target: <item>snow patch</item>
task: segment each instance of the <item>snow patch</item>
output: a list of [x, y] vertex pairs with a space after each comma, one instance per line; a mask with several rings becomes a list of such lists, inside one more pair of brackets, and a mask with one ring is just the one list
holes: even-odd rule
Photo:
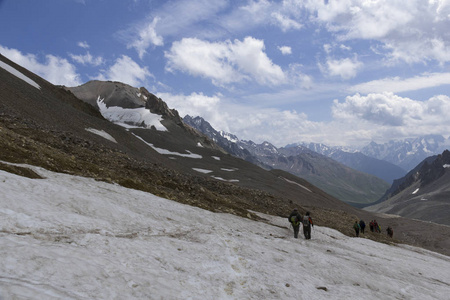
[[189, 153], [190, 154], [185, 154], [177, 152], [173, 152], [165, 149], [156, 147], [152, 144], [147, 142], [142, 138], [133, 133], [132, 132], [133, 135], [142, 141], [146, 144], [151, 147], [156, 151], [161, 154], [168, 155], [172, 155], [184, 157], [199, 159], [203, 158], [202, 157], [201, 155], [195, 154], [188, 150], [185, 151]]
[[123, 127], [130, 128], [130, 123], [137, 128], [149, 128], [153, 127], [160, 131], [168, 131], [167, 129], [161, 122], [163, 119], [161, 115], [154, 114], [144, 107], [137, 108], [131, 109], [127, 109], [120, 107], [115, 106], [107, 107], [103, 100], [99, 96], [97, 100], [97, 104], [101, 113], [103, 117], [110, 121]]
[[201, 173], [207, 174], [213, 172], [212, 170], [208, 170], [199, 168], [191, 168], [194, 170]]
[[444, 164], [443, 167], [446, 168], [450, 168], [450, 164]]
[[34, 87], [38, 89], [41, 89], [41, 87], [34, 81], [28, 77], [9, 65], [1, 61], [0, 62], [0, 67], [7, 71], [13, 75], [24, 81]]
[[221, 160], [220, 157], [214, 156], [211, 157], [214, 159], [220, 161]]
[[117, 142], [111, 135], [107, 133], [103, 130], [99, 130], [92, 128], [86, 128], [85, 130], [92, 133], [96, 134], [102, 137], [115, 143], [117, 143]]
[[203, 148], [203, 146], [199, 141], [197, 144], [197, 147]]
[[297, 185], [306, 190], [309, 192], [313, 192], [311, 190], [304, 186], [294, 181], [289, 180], [283, 177], [281, 177], [281, 178], [290, 183]]
[[210, 176], [213, 178], [217, 180], [228, 182], [239, 182], [239, 180], [237, 179], [232, 179], [228, 180], [221, 177], [214, 176]]
[[223, 171], [233, 172], [239, 170], [237, 168], [233, 168], [229, 169], [225, 168], [221, 168], [222, 172]]
[[416, 194], [419, 190], [419, 188], [416, 189], [416, 190], [412, 192], [412, 194]]

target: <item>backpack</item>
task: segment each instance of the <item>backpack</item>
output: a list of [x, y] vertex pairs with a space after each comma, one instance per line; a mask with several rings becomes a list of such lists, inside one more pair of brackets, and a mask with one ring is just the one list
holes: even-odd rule
[[308, 226], [310, 225], [310, 221], [309, 216], [305, 216], [303, 219], [303, 226]]
[[295, 216], [291, 216], [290, 220], [292, 224], [296, 226], [300, 224], [300, 220], [299, 220], [298, 216], [294, 215]]

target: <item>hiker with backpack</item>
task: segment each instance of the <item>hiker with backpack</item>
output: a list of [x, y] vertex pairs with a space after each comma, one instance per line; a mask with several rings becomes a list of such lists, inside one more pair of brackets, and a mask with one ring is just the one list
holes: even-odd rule
[[303, 228], [305, 239], [311, 239], [311, 225], [313, 228], [313, 222], [310, 216], [310, 212], [306, 212], [306, 214], [303, 218], [302, 225], [303, 223]]
[[374, 225], [374, 231], [378, 233], [382, 232], [381, 231], [381, 228], [377, 222], [376, 220], [372, 221], [374, 222], [373, 227]]
[[360, 227], [360, 231], [363, 235], [364, 234], [364, 230], [366, 226], [365, 222], [361, 219], [359, 223]]
[[357, 220], [354, 222], [354, 223], [353, 227], [355, 231], [356, 235], [356, 237], [359, 237], [360, 227], [360, 226]]
[[390, 238], [393, 238], [393, 230], [389, 225], [387, 229], [386, 228], [387, 233]]
[[370, 223], [369, 224], [371, 233], [372, 232], [374, 232], [374, 222], [372, 219]]
[[301, 220], [302, 222], [302, 218], [297, 208], [295, 208], [291, 213], [289, 217], [288, 216], [288, 221], [291, 223], [294, 230], [294, 238], [298, 238], [298, 236]]

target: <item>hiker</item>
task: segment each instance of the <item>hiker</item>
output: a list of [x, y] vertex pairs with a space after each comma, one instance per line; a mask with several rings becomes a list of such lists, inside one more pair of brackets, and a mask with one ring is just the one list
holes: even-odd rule
[[389, 225], [387, 229], [386, 228], [387, 233], [390, 238], [393, 238], [393, 230]]
[[306, 212], [306, 214], [303, 218], [302, 225], [303, 223], [303, 228], [305, 239], [311, 239], [311, 225], [313, 228], [313, 222], [310, 216], [310, 212]]
[[372, 221], [374, 222], [373, 225], [374, 227], [374, 231], [380, 233], [380, 228], [376, 220]]
[[372, 232], [374, 232], [374, 222], [372, 219], [370, 223], [369, 224], [371, 233]]
[[365, 222], [361, 219], [359, 223], [360, 227], [360, 231], [363, 235], [364, 234], [364, 230], [366, 226]]
[[291, 223], [294, 230], [294, 238], [298, 238], [298, 236], [301, 220], [302, 222], [302, 218], [297, 208], [295, 208], [291, 213], [289, 217], [288, 216], [288, 221]]
[[360, 226], [357, 220], [354, 222], [354, 223], [353, 227], [355, 231], [356, 235], [356, 237], [359, 237], [360, 227]]

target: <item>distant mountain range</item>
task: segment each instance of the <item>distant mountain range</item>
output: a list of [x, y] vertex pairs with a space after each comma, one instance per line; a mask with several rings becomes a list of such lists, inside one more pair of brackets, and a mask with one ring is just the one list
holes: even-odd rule
[[[306, 147], [301, 145], [278, 148], [268, 142], [257, 144], [251, 141], [241, 140], [233, 134], [217, 131], [205, 120], [200, 117], [185, 116], [183, 119], [185, 123], [190, 125], [205, 134], [225, 150], [232, 155], [253, 163], [267, 169], [280, 169], [305, 179], [331, 195], [345, 202], [360, 205], [366, 205], [379, 199], [390, 185], [386, 181], [375, 176], [347, 166], [327, 156], [311, 150]], [[405, 173], [400, 171], [394, 166], [385, 162], [375, 162], [374, 165], [389, 165], [388, 171], [393, 170], [402, 176]], [[376, 160], [366, 157], [369, 163]], [[360, 165], [366, 166], [368, 164], [360, 163]], [[363, 156], [361, 153], [354, 156]], [[393, 178], [390, 174], [389, 180]]]
[[[339, 147], [332, 147], [318, 143], [308, 143], [310, 144], [303, 143], [302, 146], [333, 159], [349, 167], [362, 172], [373, 175], [382, 179], [391, 184], [395, 180], [405, 175], [406, 171], [400, 167], [392, 163], [366, 155], [358, 151]], [[287, 148], [295, 147], [295, 145], [288, 145]]]
[[362, 207], [381, 198], [390, 184], [395, 184], [395, 180], [402, 178], [410, 167], [415, 166], [430, 155], [438, 154], [440, 150], [445, 148], [449, 141], [442, 136], [432, 135], [414, 139], [407, 139], [403, 141], [394, 141], [384, 144], [371, 143], [365, 147], [361, 151], [339, 147], [332, 147], [318, 143], [311, 143], [291, 144], [284, 147], [278, 148], [268, 142], [257, 144], [251, 141], [241, 140], [233, 134], [215, 130], [207, 121], [200, 117], [184, 116], [183, 121], [206, 135], [229, 153], [266, 169], [281, 169], [307, 180], [332, 195], [343, 201], [358, 207]]
[[413, 170], [417, 165], [429, 156], [437, 155], [450, 148], [450, 138], [447, 139], [439, 135], [428, 135], [425, 136], [397, 141], [389, 141], [388, 143], [380, 144], [373, 142], [361, 149], [361, 153], [371, 157], [386, 161], [396, 165], [407, 171]]

